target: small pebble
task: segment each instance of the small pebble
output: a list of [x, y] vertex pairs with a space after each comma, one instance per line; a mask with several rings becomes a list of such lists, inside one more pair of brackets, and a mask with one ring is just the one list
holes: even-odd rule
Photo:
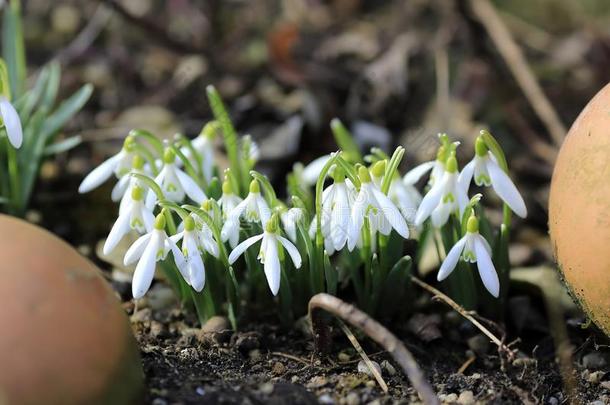
[[354, 392], [350, 392], [345, 399], [345, 404], [348, 405], [358, 405], [360, 404], [360, 400], [359, 395]]
[[255, 349], [248, 352], [248, 356], [252, 362], [257, 362], [261, 360], [262, 356], [262, 355], [259, 349]]
[[327, 384], [328, 382], [327, 378], [323, 376], [314, 376], [307, 385], [308, 388], [319, 388]]
[[459, 396], [457, 400], [458, 403], [464, 405], [471, 405], [475, 403], [474, 398], [473, 392], [469, 390], [467, 391], [463, 391]]
[[[373, 374], [366, 362], [364, 360], [360, 360], [358, 364], [357, 369], [359, 373], [362, 373], [367, 375], [373, 377]], [[374, 368], [381, 374], [381, 367], [377, 362], [373, 361], [370, 362], [372, 363]]]
[[458, 395], [454, 393], [449, 393], [451, 394], [443, 395], [439, 396], [439, 398], [442, 402], [447, 403], [453, 403], [457, 402], [458, 398]]
[[272, 383], [268, 382], [260, 385], [259, 390], [263, 395], [269, 395], [273, 392], [274, 388], [274, 386]]
[[554, 397], [550, 397], [548, 401], [549, 405], [557, 405], [559, 404], [559, 400], [558, 399]]
[[335, 403], [335, 402], [331, 396], [327, 394], [323, 394], [322, 396], [318, 397], [318, 400], [320, 404], [331, 405]]
[[275, 362], [272, 369], [272, 373], [276, 375], [282, 375], [286, 372], [286, 368], [284, 364], [280, 362]]
[[200, 331], [204, 333], [219, 332], [229, 329], [229, 322], [227, 318], [222, 316], [213, 316], [205, 322]]
[[197, 387], [196, 390], [195, 390], [197, 394], [201, 396], [205, 395], [205, 389], [202, 387]]
[[352, 357], [348, 354], [344, 352], [340, 352], [338, 355], [338, 360], [341, 362], [348, 362], [351, 358]]
[[605, 367], [608, 363], [607, 359], [602, 353], [598, 352], [593, 352], [583, 356], [582, 361], [584, 367], [590, 369], [601, 369]]
[[389, 374], [388, 375], [392, 376], [396, 375], [396, 370], [395, 368], [389, 361], [385, 360], [381, 362], [381, 368], [387, 372]]

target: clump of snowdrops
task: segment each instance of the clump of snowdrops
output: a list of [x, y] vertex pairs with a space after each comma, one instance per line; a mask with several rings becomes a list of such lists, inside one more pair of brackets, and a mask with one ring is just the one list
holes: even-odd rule
[[[376, 148], [363, 157], [346, 129], [337, 118], [330, 125], [341, 150], [319, 158], [304, 167], [298, 163], [287, 178], [288, 197], [280, 200], [266, 176], [255, 170], [259, 148], [249, 136], [238, 137], [217, 90], [210, 86], [206, 92], [216, 119], [204, 125], [199, 135], [193, 140], [179, 134], [166, 143], [144, 130], [131, 130], [119, 152], [101, 164], [84, 179], [78, 190], [84, 194], [113, 177], [117, 181], [110, 196], [118, 203], [118, 217], [105, 241], [104, 253], [111, 253], [130, 231], [141, 235], [126, 252], [123, 263], [136, 266], [131, 286], [134, 299], [145, 295], [158, 268], [163, 272], [185, 305], [193, 304], [202, 322], [211, 316], [225, 312], [235, 327], [242, 309], [262, 304], [279, 305], [279, 315], [286, 321], [304, 313], [308, 299], [315, 293], [352, 294], [359, 306], [371, 314], [386, 317], [408, 310], [413, 300], [410, 290], [413, 259], [406, 254], [407, 239], [420, 240], [412, 253], [417, 259], [425, 244], [433, 242], [442, 261], [437, 277], [449, 295], [469, 309], [489, 298], [502, 300], [508, 286], [508, 240], [512, 212], [525, 218], [525, 203], [509, 177], [505, 156], [495, 139], [485, 130], [476, 139], [473, 158], [460, 172], [456, 155], [459, 144], [441, 133], [436, 158], [411, 169], [403, 176], [398, 170], [406, 150], [400, 145], [391, 156]], [[481, 208], [481, 194], [468, 195], [473, 181], [476, 186], [493, 189], [504, 202], [504, 218], [498, 230], [494, 230]], [[223, 170], [217, 165], [215, 139], [221, 136], [230, 165]], [[429, 174], [423, 197], [416, 186]]]

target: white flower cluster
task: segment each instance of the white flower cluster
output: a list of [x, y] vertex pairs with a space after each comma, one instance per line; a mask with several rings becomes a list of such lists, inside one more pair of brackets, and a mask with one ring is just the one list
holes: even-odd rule
[[[471, 179], [479, 186], [491, 186], [513, 211], [522, 217], [526, 215], [525, 204], [512, 182], [498, 164], [497, 159], [481, 139], [477, 140], [475, 157], [460, 174], [455, 156], [455, 146], [444, 137], [436, 160], [419, 165], [401, 178], [396, 171], [390, 172], [387, 160], [380, 159], [369, 167], [359, 164], [346, 166], [328, 161], [337, 155], [323, 156], [301, 171], [301, 184], [320, 183], [319, 178], [328, 174], [333, 181], [322, 191], [318, 212], [310, 212], [303, 206], [287, 207], [276, 199], [273, 191], [267, 190], [256, 177], [252, 179], [247, 192], [228, 172], [215, 198], [208, 198], [209, 188], [218, 175], [211, 132], [203, 130], [201, 135], [191, 142], [166, 146], [163, 152], [151, 153], [134, 135], [128, 137], [119, 153], [104, 162], [85, 178], [79, 188], [81, 194], [94, 189], [114, 175], [119, 180], [112, 191], [112, 200], [119, 202], [119, 214], [105, 242], [104, 254], [112, 252], [127, 233], [133, 231], [141, 235], [123, 257], [126, 265], [137, 262], [132, 284], [133, 298], [143, 297], [151, 284], [157, 262], [166, 258], [170, 250], [177, 268], [185, 281], [198, 292], [205, 286], [205, 256], [217, 257], [230, 248], [225, 264], [233, 265], [243, 253], [260, 241], [257, 259], [262, 263], [269, 287], [273, 295], [278, 294], [285, 250], [296, 268], [301, 267], [302, 259], [297, 239], [308, 235], [296, 231], [310, 219], [309, 236], [314, 241], [319, 228], [328, 255], [346, 248], [351, 251], [367, 244], [374, 251], [377, 234], [389, 235], [393, 230], [404, 239], [410, 238], [409, 224], [417, 230], [429, 217], [434, 228], [443, 227], [453, 213], [462, 216], [469, 202], [468, 195]], [[492, 262], [490, 246], [478, 232], [478, 220], [473, 217], [468, 220], [467, 233], [450, 251], [438, 274], [439, 281], [446, 278], [455, 267], [459, 259], [477, 263], [483, 283], [493, 296], [499, 296], [499, 282]], [[188, 207], [188, 202], [195, 202], [200, 208], [181, 215], [182, 222], [173, 235], [166, 234], [169, 220], [167, 206]], [[249, 139], [239, 158], [253, 166], [258, 157], [256, 144]], [[423, 199], [416, 187], [419, 180], [430, 171], [429, 188]], [[251, 229], [261, 229], [261, 233], [252, 236]]]

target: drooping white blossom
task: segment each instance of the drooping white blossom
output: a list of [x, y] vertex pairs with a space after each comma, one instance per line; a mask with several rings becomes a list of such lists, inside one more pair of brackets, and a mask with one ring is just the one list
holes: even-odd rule
[[297, 248], [287, 239], [278, 234], [277, 219], [273, 219], [268, 222], [263, 233], [249, 238], [245, 240], [235, 247], [229, 256], [229, 263], [232, 264], [250, 247], [258, 241], [262, 240], [261, 246], [259, 250], [258, 259], [264, 266], [264, 272], [268, 282], [269, 287], [273, 295], [277, 295], [280, 286], [281, 272], [281, 264], [278, 250], [282, 247], [287, 251], [294, 265], [297, 269], [301, 267], [302, 262], [300, 254]]
[[491, 259], [491, 248], [488, 243], [479, 233], [478, 219], [472, 215], [467, 222], [467, 234], [459, 240], [452, 248], [447, 255], [440, 268], [437, 277], [438, 281], [442, 281], [450, 275], [457, 265], [461, 257], [465, 262], [475, 263], [476, 261], [479, 274], [485, 288], [495, 297], [499, 297], [500, 289], [499, 279], [495, 268]]
[[[165, 259], [169, 251], [171, 250], [178, 269], [185, 269], [183, 254], [173, 241], [168, 237], [165, 231], [165, 221], [164, 214], [162, 213], [156, 217], [152, 231], [142, 236], [133, 243], [126, 253], [124, 259], [124, 265], [127, 266], [137, 262], [132, 281], [132, 294], [135, 299], [141, 298], [148, 290], [152, 282], [157, 262]], [[189, 275], [182, 272], [182, 276], [187, 280]]]
[[497, 194], [510, 208], [516, 214], [524, 219], [527, 215], [527, 209], [523, 198], [510, 178], [498, 164], [497, 159], [487, 147], [483, 139], [478, 137], [475, 144], [475, 157], [463, 169], [459, 177], [458, 182], [461, 187], [467, 194], [473, 177], [476, 185], [488, 187], [492, 187]]
[[137, 186], [131, 190], [129, 197], [126, 201], [105, 242], [103, 249], [103, 253], [107, 255], [113, 251], [122, 239], [130, 230], [134, 230], [140, 234], [146, 233], [152, 231], [154, 220], [154, 216], [152, 212], [144, 203], [144, 188]]
[[242, 218], [248, 222], [259, 222], [263, 228], [269, 220], [271, 212], [267, 203], [260, 193], [260, 186], [257, 180], [253, 180], [250, 184], [249, 193], [247, 197], [232, 210], [230, 211], [222, 228], [221, 235], [223, 242], [229, 241], [231, 247], [235, 247], [239, 239], [240, 221]]
[[98, 187], [110, 178], [113, 174], [119, 179], [121, 178], [130, 172], [135, 154], [135, 140], [132, 136], [128, 136], [125, 140], [122, 148], [120, 152], [105, 161], [87, 175], [80, 184], [78, 189], [79, 193], [86, 193]]
[[302, 208], [292, 207], [294, 208], [287, 209], [280, 213], [280, 219], [284, 230], [289, 239], [294, 243], [298, 242], [297, 241], [297, 229], [298, 223], [304, 219], [304, 213]]
[[428, 217], [431, 217], [433, 226], [438, 228], [443, 226], [447, 221], [451, 213], [458, 212], [462, 214], [468, 202], [468, 198], [463, 188], [458, 187], [458, 176], [457, 161], [453, 153], [446, 161], [443, 175], [438, 183], [435, 183], [424, 197], [418, 208], [414, 221], [416, 226], [421, 226]]
[[[188, 196], [192, 200], [200, 204], [207, 198], [204, 192], [198, 184], [187, 174], [178, 167], [175, 162], [177, 155], [169, 148], [165, 150], [163, 158], [163, 166], [161, 170], [154, 180], [160, 187], [167, 199], [171, 201], [180, 203]], [[148, 206], [153, 206], [156, 196], [151, 189], [146, 202]]]
[[243, 199], [234, 193], [230, 182], [227, 177], [222, 184], [222, 194], [218, 202], [222, 212], [223, 219], [227, 219], [231, 211], [241, 203]]
[[372, 232], [379, 232], [383, 235], [389, 235], [392, 229], [393, 229], [405, 239], [409, 237], [409, 230], [406, 222], [399, 210], [389, 197], [382, 193], [378, 186], [373, 182], [367, 168], [361, 166], [358, 171], [358, 175], [361, 183], [359, 192], [353, 204], [351, 211], [351, 217], [348, 230], [348, 238], [347, 243], [349, 251], [353, 250], [360, 238], [365, 219], [367, 219]]

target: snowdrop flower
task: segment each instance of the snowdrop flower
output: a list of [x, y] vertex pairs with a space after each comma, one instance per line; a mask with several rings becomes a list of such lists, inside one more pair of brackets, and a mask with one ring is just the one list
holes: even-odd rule
[[302, 172], [302, 179], [307, 185], [311, 186], [315, 185], [320, 175], [323, 168], [328, 161], [332, 155], [328, 154], [315, 159], [306, 166], [304, 168]]
[[16, 110], [7, 98], [1, 95], [0, 96], [0, 122], [5, 129], [10, 143], [14, 148], [18, 148], [22, 145], [23, 137], [23, 132], [20, 118]]
[[[179, 270], [189, 285], [190, 285], [198, 292], [203, 290], [205, 283], [205, 269], [201, 254], [206, 249], [201, 243], [201, 231], [196, 230], [196, 223], [194, 218], [190, 215], [184, 219], [184, 230], [169, 238], [173, 243], [177, 243], [182, 238], [182, 247], [181, 251], [184, 256], [184, 261], [181, 262], [182, 266]], [[218, 256], [217, 245], [214, 256]], [[207, 234], [202, 238], [209, 238]]]
[[458, 186], [458, 168], [457, 161], [453, 152], [445, 164], [445, 171], [440, 181], [433, 186], [424, 197], [419, 207], [415, 216], [415, 225], [419, 227], [430, 216], [434, 227], [442, 227], [447, 221], [451, 213], [459, 210], [461, 216], [468, 202], [468, 198], [464, 189]]
[[120, 152], [105, 161], [87, 175], [80, 184], [78, 189], [79, 193], [86, 193], [96, 188], [105, 182], [114, 174], [118, 179], [130, 172], [135, 154], [135, 145], [136, 141], [134, 137], [128, 136], [125, 140], [122, 148]]
[[[372, 181], [368, 169], [360, 165], [358, 172], [361, 183], [360, 190], [353, 204], [351, 212], [351, 218], [348, 229], [348, 238], [347, 243], [349, 251], [352, 251], [360, 237], [365, 218], [368, 218], [372, 233], [378, 231], [384, 235], [389, 235], [393, 227], [404, 239], [409, 238], [409, 230], [406, 222], [399, 210], [395, 205]], [[377, 172], [380, 166], [376, 164], [373, 168], [376, 172], [372, 176], [381, 177], [381, 173]]]
[[229, 213], [238, 205], [244, 200], [233, 192], [231, 184], [228, 178], [225, 179], [222, 185], [222, 194], [218, 202], [219, 205], [222, 211], [222, 214], [224, 219], [228, 218]]
[[414, 187], [425, 174], [431, 171], [428, 184], [431, 188], [436, 183], [441, 180], [445, 170], [445, 163], [450, 154], [456, 150], [460, 143], [456, 142], [451, 143], [448, 136], [445, 134], [439, 134], [439, 138], [441, 145], [438, 149], [436, 159], [433, 161], [425, 162], [415, 167], [405, 174], [403, 181], [406, 186]]
[[[124, 260], [124, 265], [129, 266], [138, 260], [132, 281], [132, 294], [135, 299], [141, 298], [149, 289], [153, 279], [157, 261], [165, 260], [170, 249], [172, 251], [176, 264], [179, 269], [184, 269], [185, 267], [183, 254], [173, 241], [168, 237], [165, 231], [165, 221], [164, 214], [160, 213], [155, 219], [152, 231], [142, 236], [133, 243], [126, 253]], [[188, 281], [188, 275], [182, 273], [183, 277]]]
[[419, 204], [421, 203], [422, 197], [418, 190], [412, 185], [408, 184], [401, 180], [399, 175], [396, 173], [390, 184], [388, 195], [390, 198], [396, 205], [405, 219], [409, 222], [413, 222]]
[[247, 197], [232, 210], [230, 211], [222, 228], [221, 235], [223, 242], [229, 241], [231, 247], [235, 247], [239, 239], [240, 222], [240, 218], [244, 218], [248, 222], [259, 222], [264, 228], [270, 217], [270, 210], [268, 205], [260, 193], [260, 186], [257, 180], [252, 180], [250, 184], [249, 193]]
[[[193, 213], [189, 216], [195, 223], [195, 228], [192, 232], [196, 239], [196, 243], [199, 250], [202, 253], [206, 252], [217, 258], [219, 257], [219, 250], [218, 245], [214, 237], [214, 234], [205, 221], [203, 221], [197, 214]], [[178, 233], [170, 238], [176, 243], [183, 238], [186, 230], [186, 225], [187, 219], [180, 225]], [[211, 200], [206, 200], [202, 205], [202, 210], [209, 214], [211, 218], [214, 218], [211, 207]]]
[[[163, 167], [160, 172], [154, 180], [161, 188], [168, 200], [176, 202], [182, 202], [186, 196], [199, 204], [203, 202], [207, 197], [203, 191], [192, 178], [175, 165], [176, 155], [169, 147], [164, 151], [163, 162]], [[147, 198], [147, 204], [150, 208], [154, 203], [156, 196], [151, 190]]]
[[475, 143], [475, 157], [463, 168], [458, 181], [461, 188], [467, 193], [473, 176], [476, 185], [481, 186], [492, 187], [498, 195], [511, 209], [516, 214], [524, 219], [527, 215], [527, 209], [523, 199], [516, 187], [509, 177], [499, 166], [496, 158], [493, 154], [487, 147], [482, 137], [478, 137]]
[[293, 207], [289, 209], [284, 209], [280, 214], [280, 219], [287, 236], [293, 243], [297, 243], [297, 224], [304, 219], [304, 213], [302, 208]]
[[467, 223], [467, 234], [457, 242], [450, 251], [442, 264], [437, 276], [438, 281], [441, 281], [448, 277], [455, 268], [461, 256], [464, 261], [472, 263], [476, 262], [479, 274], [484, 286], [494, 297], [498, 298], [500, 290], [499, 279], [491, 258], [491, 248], [488, 243], [479, 233], [479, 225], [478, 220], [475, 216], [471, 216]]
[[141, 234], [152, 231], [154, 220], [154, 216], [151, 210], [147, 208], [143, 201], [144, 193], [144, 189], [139, 186], [135, 186], [132, 190], [124, 208], [120, 210], [118, 218], [115, 222], [105, 242], [103, 249], [104, 256], [110, 254], [126, 234], [132, 229]]
[[[207, 124], [202, 130], [200, 134], [190, 143], [197, 154], [198, 153], [200, 157], [201, 167], [202, 173], [206, 183], [210, 182], [213, 176], [213, 171], [215, 162], [214, 153], [214, 141], [216, 133], [216, 126], [209, 124]], [[196, 163], [196, 159], [192, 154], [191, 148], [183, 147], [181, 150], [190, 162]]]
[[[135, 186], [142, 187], [145, 191], [149, 188], [135, 177], [130, 175], [123, 175], [118, 181], [113, 188], [111, 194], [111, 199], [115, 202], [120, 201], [120, 206], [119, 213], [123, 210], [127, 204], [131, 200], [130, 195]], [[133, 158], [131, 171], [128, 174], [138, 173], [136, 174], [150, 174], [146, 169], [145, 162], [142, 156], [136, 154]]]
[[278, 234], [277, 213], [265, 226], [265, 230], [262, 234], [251, 237], [240, 243], [230, 254], [228, 260], [231, 265], [252, 245], [262, 239], [262, 241], [258, 256], [259, 261], [264, 265], [264, 271], [271, 291], [274, 296], [278, 293], [280, 284], [281, 272], [279, 254], [280, 244], [287, 251], [294, 265], [297, 269], [301, 267], [302, 260], [298, 249], [287, 239]]
[[353, 192], [347, 185], [344, 170], [336, 166], [332, 173], [334, 183], [324, 190], [322, 207], [323, 211], [323, 224], [322, 229], [324, 237], [332, 243], [332, 251], [337, 251], [342, 249], [347, 243], [350, 220], [350, 216], [354, 198]]

